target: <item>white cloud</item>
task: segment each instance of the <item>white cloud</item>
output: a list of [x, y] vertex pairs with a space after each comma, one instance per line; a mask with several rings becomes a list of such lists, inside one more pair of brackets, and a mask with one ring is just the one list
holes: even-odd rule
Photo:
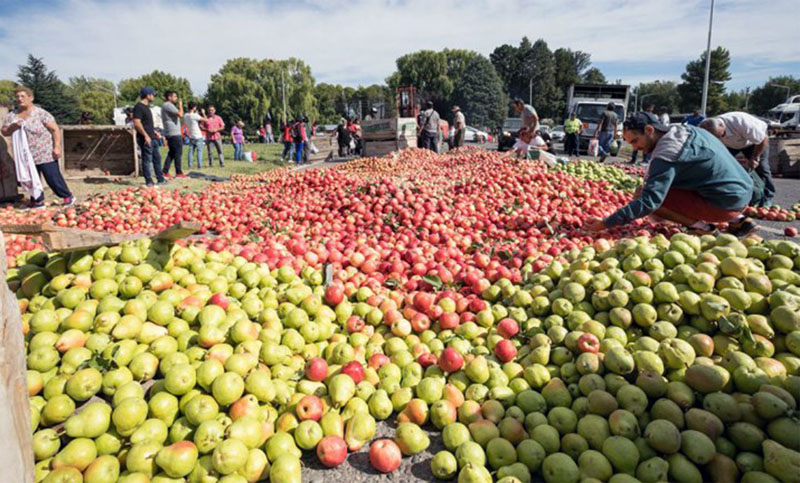
[[[307, 0], [301, 4], [254, 1], [192, 3], [161, 0], [130, 2], [119, 0], [64, 0], [55, 6], [28, 7], [10, 15], [0, 13], [0, 22], [4, 27], [3, 48], [0, 52], [0, 78], [14, 78], [17, 64], [23, 63], [28, 52], [41, 57], [64, 78], [77, 75], [92, 75], [116, 80], [159, 69], [189, 78], [196, 92], [203, 92], [209, 79], [227, 59], [237, 56], [260, 58], [298, 57], [308, 62], [318, 81], [353, 84], [380, 82], [393, 71], [396, 57], [419, 49], [466, 48], [488, 54], [501, 43], [517, 44], [523, 35], [547, 40], [551, 48], [563, 46], [590, 52], [594, 62], [628, 63], [636, 73], [622, 80], [654, 79], [659, 73], [670, 79], [678, 78], [686, 61], [697, 57], [705, 49], [709, 0], [618, 1], [576, 0], [564, 3], [541, 0], [438, 0]], [[733, 74], [756, 84], [765, 80], [776, 63], [800, 63], [800, 43], [788, 41], [797, 29], [798, 0], [771, 0], [756, 7], [748, 0], [718, 0], [712, 44], [726, 46], [745, 69]], [[664, 72], [658, 61], [682, 66], [675, 72]], [[655, 66], [650, 76], [638, 67]]]

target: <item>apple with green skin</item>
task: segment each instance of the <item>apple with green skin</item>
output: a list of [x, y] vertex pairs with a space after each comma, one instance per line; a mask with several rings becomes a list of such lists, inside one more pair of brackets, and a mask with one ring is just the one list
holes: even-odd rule
[[369, 455], [370, 464], [377, 470], [383, 473], [390, 473], [394, 471], [400, 466], [402, 458], [402, 453], [398, 445], [393, 441], [389, 439], [381, 439], [373, 442], [370, 446]]
[[197, 461], [198, 457], [198, 450], [194, 443], [187, 441], [181, 441], [162, 448], [158, 453], [155, 460], [157, 465], [171, 478], [180, 478], [186, 476], [191, 472]]

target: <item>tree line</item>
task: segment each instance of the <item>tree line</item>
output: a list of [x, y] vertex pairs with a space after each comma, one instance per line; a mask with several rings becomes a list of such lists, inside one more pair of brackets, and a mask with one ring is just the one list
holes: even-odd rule
[[[592, 65], [589, 53], [562, 47], [552, 50], [542, 38], [532, 42], [524, 36], [518, 45], [503, 44], [494, 49], [489, 56], [463, 49], [423, 50], [404, 55], [396, 60], [396, 70], [379, 85], [352, 87], [316, 82], [310, 66], [298, 58], [278, 59], [231, 58], [211, 77], [204, 96], [195, 95], [188, 79], [158, 70], [115, 83], [105, 79], [81, 76], [62, 81], [41, 59], [29, 54], [26, 64], [19, 66], [16, 80], [0, 80], [0, 104], [12, 104], [15, 85], [22, 84], [34, 89], [37, 102], [49, 111], [63, 124], [76, 123], [84, 111], [98, 124], [111, 123], [114, 106], [131, 106], [137, 101], [140, 88], [148, 84], [160, 93], [174, 89], [186, 104], [190, 101], [205, 105], [214, 104], [221, 115], [232, 122], [241, 120], [252, 130], [269, 119], [277, 124], [285, 111], [288, 117], [305, 116], [324, 124], [336, 123], [341, 116], [364, 117], [372, 107], [379, 107], [385, 116], [394, 116], [396, 87], [414, 85], [421, 100], [432, 101], [436, 109], [447, 119], [453, 105], [459, 105], [472, 126], [498, 127], [509, 113], [509, 101], [516, 97], [533, 104], [542, 118], [562, 119], [566, 115], [567, 88], [574, 83], [609, 83], [604, 74]], [[761, 115], [785, 99], [787, 86], [793, 94], [800, 92], [800, 78], [792, 76], [772, 77], [754, 90], [728, 91], [724, 84], [730, 80], [730, 52], [720, 46], [711, 52], [710, 82], [707, 112], [713, 114], [734, 110], [744, 110]], [[633, 86], [630, 109], [643, 108], [651, 104], [674, 113], [687, 113], [700, 107], [706, 53], [688, 62], [680, 82], [656, 81]]]

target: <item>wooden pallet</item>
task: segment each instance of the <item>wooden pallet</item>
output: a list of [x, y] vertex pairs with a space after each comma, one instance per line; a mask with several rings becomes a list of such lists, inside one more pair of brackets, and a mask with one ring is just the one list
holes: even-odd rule
[[0, 230], [5, 233], [26, 234], [40, 236], [44, 247], [49, 251], [67, 252], [97, 248], [101, 246], [112, 245], [148, 237], [160, 240], [175, 241], [194, 234], [201, 229], [201, 224], [194, 222], [181, 222], [154, 234], [122, 234], [101, 232], [61, 227], [48, 223], [23, 225], [15, 224], [4, 225], [0, 226]]

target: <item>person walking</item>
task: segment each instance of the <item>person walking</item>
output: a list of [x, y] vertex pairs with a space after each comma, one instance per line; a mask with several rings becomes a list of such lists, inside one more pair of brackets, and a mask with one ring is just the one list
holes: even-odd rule
[[190, 170], [192, 167], [192, 160], [195, 159], [197, 169], [202, 169], [204, 145], [204, 138], [203, 133], [200, 127], [201, 123], [206, 121], [205, 112], [197, 113], [197, 105], [193, 102], [189, 102], [188, 107], [189, 111], [184, 116], [184, 124], [188, 130], [189, 144], [187, 160], [187, 165]]
[[522, 122], [522, 127], [526, 127], [530, 128], [532, 132], [537, 132], [539, 125], [539, 118], [537, 112], [533, 106], [524, 103], [524, 102], [521, 98], [517, 98], [512, 102], [514, 110], [520, 115]]
[[265, 123], [265, 128], [266, 142], [267, 144], [271, 144], [275, 142], [273, 135], [273, 131], [271, 123], [271, 118], [268, 117], [267, 121]]
[[764, 184], [764, 192], [761, 206], [768, 207], [772, 205], [776, 190], [772, 177], [769, 161], [769, 141], [767, 124], [759, 119], [745, 112], [729, 112], [705, 120], [699, 125], [720, 139], [734, 157], [741, 153], [745, 158], [747, 167], [754, 170]]
[[427, 101], [425, 105], [425, 109], [421, 114], [421, 122], [418, 128], [418, 136], [420, 136], [422, 148], [430, 150], [437, 153], [439, 152], [438, 145], [439, 126], [440, 120], [439, 114], [434, 109], [434, 105], [432, 101]]
[[341, 118], [339, 124], [331, 137], [336, 137], [338, 146], [338, 154], [341, 159], [350, 155], [350, 146], [351, 134], [348, 128], [346, 119]]
[[232, 143], [234, 147], [234, 161], [240, 161], [244, 160], [243, 148], [244, 142], [244, 134], [243, 130], [244, 124], [241, 120], [235, 123], [231, 129], [231, 135]]
[[170, 90], [165, 93], [165, 102], [161, 108], [161, 115], [168, 148], [168, 152], [164, 162], [163, 173], [165, 178], [169, 178], [169, 171], [173, 161], [175, 165], [176, 178], [180, 178], [185, 177], [182, 170], [182, 160], [183, 144], [181, 134], [181, 129], [180, 120], [184, 115], [184, 111], [182, 101], [175, 91]]
[[613, 102], [609, 102], [601, 115], [593, 137], [598, 140], [600, 157], [598, 162], [603, 163], [606, 158], [610, 153], [610, 144], [612, 140], [616, 138], [618, 119], [616, 112], [614, 111], [615, 105]]
[[133, 113], [135, 129], [137, 133], [137, 141], [141, 154], [141, 160], [146, 186], [151, 187], [157, 185], [167, 184], [162, 172], [161, 157], [157, 141], [162, 137], [155, 129], [151, 106], [156, 94], [155, 90], [150, 86], [140, 89], [140, 100], [134, 107]]
[[457, 106], [453, 106], [452, 111], [454, 113], [453, 124], [454, 133], [453, 140], [453, 147], [456, 148], [460, 147], [464, 145], [464, 140], [466, 129], [466, 123], [464, 114], [461, 111], [460, 107], [456, 105]]
[[284, 162], [288, 161], [291, 157], [291, 152], [293, 145], [292, 127], [292, 123], [288, 121], [283, 123], [281, 130], [281, 140], [284, 146], [282, 155], [282, 159]]
[[295, 152], [295, 162], [298, 166], [301, 164], [304, 144], [307, 139], [305, 127], [302, 116], [298, 116], [292, 126], [292, 140], [294, 144]]
[[61, 155], [62, 140], [60, 129], [53, 116], [45, 110], [33, 104], [34, 92], [28, 87], [18, 86], [15, 90], [17, 108], [7, 115], [0, 130], [5, 137], [11, 135], [18, 181], [30, 194], [29, 207], [33, 209], [44, 208], [44, 194], [38, 174], [43, 175], [47, 184], [57, 197], [62, 198], [65, 206], [73, 205], [75, 199], [61, 173], [58, 162]]
[[752, 196], [753, 186], [751, 178], [716, 137], [705, 130], [686, 125], [663, 125], [654, 114], [638, 112], [624, 122], [624, 137], [627, 142], [646, 153], [652, 153], [652, 158], [644, 184], [632, 201], [606, 218], [589, 218], [583, 227], [591, 231], [599, 231], [616, 226], [627, 224], [634, 220], [653, 214], [659, 217], [685, 226], [689, 232], [696, 234], [711, 234], [717, 232], [713, 223], [727, 223], [731, 234], [742, 236], [758, 228], [742, 214]]
[[582, 122], [577, 117], [575, 112], [570, 114], [569, 119], [564, 123], [565, 141], [564, 140], [565, 154], [568, 156], [579, 156], [579, 136], [583, 129]]
[[225, 124], [221, 117], [216, 114], [215, 106], [211, 105], [208, 109], [208, 116], [204, 124], [206, 135], [206, 146], [208, 153], [208, 164], [210, 168], [213, 164], [212, 146], [216, 149], [220, 168], [224, 166], [224, 160], [222, 140], [222, 132], [225, 128]]

